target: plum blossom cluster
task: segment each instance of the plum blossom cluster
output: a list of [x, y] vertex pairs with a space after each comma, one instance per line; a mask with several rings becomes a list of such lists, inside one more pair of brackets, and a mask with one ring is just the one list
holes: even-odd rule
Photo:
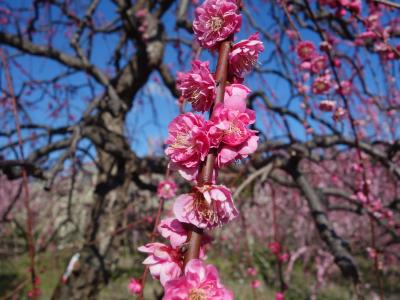
[[[337, 95], [346, 96], [352, 94], [352, 82], [345, 80], [341, 81], [337, 84], [334, 83], [331, 73], [328, 67], [328, 59], [327, 54], [318, 52], [317, 48], [313, 42], [309, 41], [299, 41], [296, 47], [296, 51], [298, 58], [300, 61], [299, 68], [303, 73], [302, 77], [305, 82], [310, 78], [314, 78], [311, 86], [311, 90], [314, 95], [320, 95], [327, 96], [333, 89]], [[323, 99], [318, 104], [318, 109], [324, 112], [333, 112], [332, 117], [334, 121], [340, 121], [347, 115], [345, 110], [341, 107], [338, 107], [336, 101], [331, 99]], [[320, 48], [323, 52], [329, 52], [332, 48], [332, 42], [325, 41], [321, 43]], [[301, 93], [305, 94], [309, 88], [305, 85], [300, 83], [298, 86]], [[340, 60], [334, 60], [335, 67], [340, 67]]]
[[[185, 179], [194, 183], [191, 192], [177, 196], [173, 205], [172, 216], [161, 220], [157, 227], [159, 233], [168, 243], [153, 242], [137, 248], [148, 255], [143, 263], [148, 267], [153, 278], [160, 280], [165, 290], [164, 299], [233, 299], [233, 294], [220, 283], [216, 267], [203, 263], [207, 238], [202, 238], [199, 257], [191, 260], [184, 264], [184, 255], [190, 239], [190, 230], [194, 227], [200, 230], [211, 230], [228, 223], [239, 215], [230, 190], [225, 186], [216, 184], [217, 174], [219, 169], [236, 161], [247, 157], [257, 149], [258, 141], [257, 131], [250, 129], [256, 118], [254, 111], [246, 107], [246, 99], [251, 90], [243, 84], [244, 78], [256, 65], [260, 54], [265, 48], [256, 33], [232, 46], [226, 61], [228, 65], [228, 83], [225, 87], [223, 98], [216, 103], [217, 88], [218, 84], [215, 76], [210, 70], [210, 63], [206, 61], [194, 60], [190, 72], [177, 72], [177, 88], [181, 95], [180, 99], [184, 102], [190, 103], [193, 111], [181, 114], [171, 121], [168, 127], [165, 154], [170, 159], [169, 168], [178, 172]], [[196, 39], [201, 46], [212, 51], [217, 50], [222, 42], [233, 38], [233, 34], [240, 29], [242, 17], [235, 0], [206, 0], [196, 9], [193, 27]], [[176, 185], [171, 181], [164, 181], [159, 184], [157, 191], [160, 198], [167, 199], [174, 197], [176, 192]], [[199, 173], [210, 155], [214, 158], [212, 162], [212, 180], [200, 180]], [[207, 120], [203, 114], [195, 114], [210, 111], [210, 116]], [[139, 290], [139, 286], [135, 283], [130, 290]]]
[[346, 16], [347, 12], [348, 12], [356, 14], [360, 14], [362, 7], [362, 5], [361, 0], [318, 0], [319, 4], [327, 6], [336, 10], [336, 15], [340, 17]]

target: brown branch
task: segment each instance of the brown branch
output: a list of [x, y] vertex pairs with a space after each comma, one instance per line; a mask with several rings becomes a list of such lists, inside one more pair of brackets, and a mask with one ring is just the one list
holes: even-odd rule
[[[233, 35], [225, 41], [221, 43], [219, 50], [219, 54], [216, 72], [216, 95], [215, 104], [222, 103], [224, 98], [226, 79], [227, 81], [229, 51], [230, 52]], [[199, 258], [200, 247], [202, 236], [202, 230], [191, 226], [188, 237], [188, 248], [185, 254], [184, 261], [185, 266], [191, 259]], [[213, 181], [212, 180], [214, 169], [214, 165], [216, 157], [216, 151], [211, 151], [207, 156], [206, 160], [199, 173], [198, 181], [198, 185], [209, 184]], [[213, 112], [211, 108], [210, 115], [211, 117]]]

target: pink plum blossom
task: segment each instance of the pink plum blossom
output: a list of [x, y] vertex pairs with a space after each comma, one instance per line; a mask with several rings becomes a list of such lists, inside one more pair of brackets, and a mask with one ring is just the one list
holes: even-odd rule
[[300, 60], [308, 60], [314, 57], [316, 48], [315, 47], [314, 43], [310, 41], [303, 41], [299, 42], [296, 48], [296, 51], [298, 56]]
[[351, 94], [352, 90], [352, 83], [349, 81], [345, 80], [340, 82], [340, 86], [341, 87], [337, 86], [336, 91], [338, 94], [344, 95], [348, 95]]
[[254, 289], [258, 289], [261, 285], [261, 281], [256, 279], [255, 279], [251, 281], [251, 287]]
[[182, 97], [186, 100], [192, 104], [193, 110], [203, 112], [209, 110], [214, 100], [215, 96], [215, 88], [216, 84], [212, 75], [209, 68], [209, 61], [203, 62], [195, 59], [192, 63], [192, 69], [189, 73], [184, 73], [178, 72], [177, 77], [177, 87], [181, 92]]
[[178, 278], [182, 273], [182, 256], [179, 250], [173, 248], [164, 244], [160, 243], [150, 243], [145, 245], [138, 248], [139, 251], [146, 253], [150, 255], [142, 262], [149, 267], [150, 272], [155, 279], [159, 279], [163, 287], [167, 281]]
[[192, 193], [180, 195], [175, 201], [173, 208], [174, 213], [176, 218], [181, 222], [192, 224], [199, 228], [208, 229], [212, 229], [227, 223], [239, 215], [233, 201], [231, 193], [225, 186], [219, 185], [205, 185], [201, 187], [195, 187]]
[[322, 111], [325, 112], [330, 112], [334, 111], [334, 110], [336, 106], [336, 102], [332, 100], [322, 100], [319, 104], [318, 108]]
[[170, 199], [174, 197], [175, 197], [177, 188], [177, 186], [174, 181], [170, 180], [167, 179], [160, 182], [157, 187], [157, 194], [159, 198], [166, 199]]
[[284, 293], [280, 292], [277, 292], [275, 295], [275, 300], [285, 300], [285, 298]]
[[128, 286], [128, 288], [130, 292], [132, 295], [136, 295], [140, 294], [143, 288], [141, 281], [141, 280], [136, 279], [132, 278], [129, 283]]
[[257, 272], [257, 269], [254, 267], [249, 267], [247, 270], [248, 275], [252, 276], [256, 276]]
[[246, 110], [246, 99], [249, 94], [250, 94], [251, 90], [244, 85], [240, 84], [231, 84], [225, 88], [224, 101], [224, 107], [230, 109], [237, 110], [240, 112], [245, 112]]
[[237, 13], [238, 8], [235, 0], [206, 0], [203, 4], [196, 8], [193, 24], [193, 29], [196, 37], [200, 45], [205, 48], [213, 48], [218, 43], [228, 38], [233, 33], [239, 31], [241, 25], [242, 19], [241, 15]]
[[224, 287], [220, 282], [217, 269], [212, 265], [205, 265], [200, 259], [192, 259], [186, 266], [184, 276], [174, 280], [169, 281], [165, 286], [165, 292], [163, 300], [181, 300], [196, 299], [203, 300], [201, 299], [214, 300], [233, 300], [233, 293]]
[[167, 238], [170, 242], [172, 247], [176, 249], [185, 243], [187, 239], [187, 231], [183, 226], [181, 222], [174, 218], [167, 218], [161, 220], [159, 225], [158, 226], [158, 230], [161, 235], [165, 238]]
[[257, 64], [257, 62], [259, 55], [264, 49], [263, 43], [259, 40], [258, 33], [255, 33], [247, 39], [241, 41], [235, 44], [234, 45], [231, 52], [229, 56], [229, 66], [232, 73], [236, 76], [242, 78], [248, 73], [252, 71], [253, 67]]
[[347, 111], [343, 108], [342, 107], [338, 107], [335, 111], [332, 117], [334, 121], [340, 121], [344, 119], [347, 115]]
[[312, 92], [315, 94], [323, 94], [327, 93], [330, 89], [331, 88], [330, 75], [325, 74], [325, 75], [320, 76], [315, 79], [312, 85]]
[[281, 246], [279, 242], [272, 242], [268, 244], [268, 247], [271, 252], [276, 255], [280, 254], [281, 250]]
[[324, 70], [326, 69], [327, 59], [325, 56], [321, 55], [314, 57], [311, 61], [311, 71], [315, 73], [319, 73]]
[[207, 125], [208, 129], [208, 135], [210, 140], [211, 146], [218, 148], [217, 162], [217, 166], [220, 167], [230, 163], [235, 160], [244, 158], [253, 153], [254, 153], [258, 145], [258, 136], [256, 135], [257, 131], [252, 130], [246, 127], [255, 122], [255, 112], [246, 108], [244, 95], [248, 92], [242, 90], [242, 95], [232, 93], [232, 96], [225, 98], [224, 104], [217, 104], [214, 109], [213, 115]]
[[210, 147], [209, 139], [204, 129], [205, 125], [205, 121], [203, 117], [192, 113], [185, 113], [187, 114], [182, 114], [177, 117], [168, 126], [169, 136], [165, 142], [168, 146], [165, 151], [165, 153], [171, 160], [171, 167], [178, 170], [183, 177], [189, 180], [195, 179], [199, 164], [205, 159]]

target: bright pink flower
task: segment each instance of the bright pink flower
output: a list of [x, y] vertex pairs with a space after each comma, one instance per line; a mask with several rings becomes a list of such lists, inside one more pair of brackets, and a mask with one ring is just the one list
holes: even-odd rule
[[257, 269], [254, 267], [250, 267], [247, 269], [247, 273], [251, 276], [256, 276], [257, 272]]
[[174, 181], [170, 180], [164, 180], [160, 182], [157, 187], [157, 194], [159, 198], [166, 199], [170, 199], [174, 197], [175, 197], [177, 188], [177, 186]]
[[257, 63], [259, 55], [264, 49], [263, 43], [259, 39], [258, 33], [255, 33], [247, 39], [239, 42], [234, 45], [230, 54], [229, 59], [229, 66], [231, 70], [235, 76], [243, 78], [247, 73], [251, 72], [253, 68]]
[[261, 281], [256, 279], [254, 280], [252, 280], [251, 283], [251, 287], [254, 289], [258, 289], [261, 285]]
[[336, 102], [332, 100], [322, 100], [319, 104], [318, 108], [322, 111], [325, 112], [330, 112], [334, 111], [334, 110], [336, 106]]
[[233, 300], [233, 293], [224, 287], [220, 282], [217, 269], [212, 265], [205, 265], [200, 259], [193, 259], [186, 265], [184, 276], [174, 280], [169, 281], [165, 286], [164, 300], [186, 300], [190, 299], [197, 300]]
[[280, 254], [278, 258], [280, 262], [284, 262], [288, 261], [288, 260], [290, 256], [288, 253], [282, 253], [284, 254]]
[[205, 185], [201, 187], [195, 187], [192, 193], [182, 195], [177, 198], [174, 204], [173, 209], [176, 218], [182, 222], [192, 224], [199, 228], [212, 229], [227, 223], [239, 215], [233, 201], [231, 193], [225, 186], [219, 185]]
[[296, 51], [298, 56], [300, 60], [308, 60], [312, 58], [315, 54], [315, 46], [313, 42], [309, 41], [303, 41], [299, 42], [296, 48]]
[[211, 146], [218, 148], [217, 163], [218, 168], [228, 164], [235, 160], [244, 158], [253, 153], [254, 153], [258, 145], [258, 136], [256, 136], [257, 131], [252, 130], [247, 128], [247, 126], [255, 122], [255, 112], [246, 108], [244, 95], [246, 95], [246, 91], [242, 90], [242, 95], [232, 93], [230, 97], [225, 97], [224, 105], [220, 104], [217, 104], [214, 109], [213, 115], [207, 125]]
[[352, 1], [348, 1], [347, 5], [348, 9], [352, 11], [353, 13], [358, 14], [361, 12], [361, 0], [350, 0]]
[[248, 129], [247, 125], [255, 123], [255, 113], [251, 110], [246, 110], [246, 112], [242, 112], [224, 107], [221, 103], [215, 106], [213, 115], [208, 125], [211, 126], [208, 130], [208, 134], [210, 139], [211, 145], [218, 147], [220, 143], [231, 146], [238, 146], [246, 141], [255, 134], [252, 130]]
[[226, 39], [233, 33], [238, 31], [241, 25], [242, 19], [241, 15], [237, 13], [238, 7], [237, 9], [236, 1], [232, 0], [206, 0], [202, 5], [196, 8], [195, 12], [195, 16], [193, 24], [193, 29], [196, 37], [200, 45], [205, 48], [213, 48], [217, 43]]
[[314, 57], [311, 61], [311, 71], [315, 73], [319, 73], [324, 70], [326, 69], [327, 60], [326, 56], [322, 55], [321, 55]]
[[140, 247], [139, 246], [138, 250], [145, 253], [147, 253], [150, 255], [142, 262], [149, 267], [150, 272], [155, 279], [159, 279], [163, 287], [167, 281], [178, 278], [182, 273], [182, 267], [183, 263], [182, 259], [182, 255], [179, 250], [173, 248], [164, 244], [160, 243], [150, 243]]
[[216, 84], [212, 75], [209, 68], [209, 61], [203, 62], [195, 59], [192, 63], [192, 69], [189, 73], [184, 73], [178, 72], [177, 77], [177, 87], [181, 92], [183, 98], [192, 104], [193, 110], [203, 112], [209, 110], [214, 100], [215, 96], [215, 88]]
[[268, 247], [271, 252], [276, 255], [280, 254], [281, 250], [281, 246], [279, 242], [272, 242], [268, 244]]
[[285, 300], [285, 298], [284, 293], [280, 292], [278, 292], [277, 294], [276, 292], [275, 299], [276, 300]]
[[136, 279], [132, 278], [129, 283], [128, 286], [128, 288], [130, 292], [132, 295], [136, 295], [140, 294], [143, 288], [141, 281], [141, 280]]
[[209, 139], [205, 131], [205, 121], [203, 117], [192, 113], [188, 113], [180, 115], [173, 120], [168, 127], [169, 135], [165, 143], [169, 146], [166, 148], [165, 153], [172, 161], [171, 167], [178, 170], [181, 175], [188, 180], [192, 180], [195, 178], [198, 167], [201, 161], [203, 161], [208, 153], [210, 146]]
[[314, 81], [312, 85], [312, 92], [315, 94], [322, 94], [327, 93], [330, 89], [331, 88], [330, 75], [323, 75], [318, 77], [314, 80]]
[[187, 231], [183, 226], [181, 222], [174, 218], [167, 218], [161, 220], [159, 225], [158, 226], [158, 230], [161, 235], [165, 238], [167, 238], [170, 242], [172, 247], [176, 249], [185, 243], [187, 239]]

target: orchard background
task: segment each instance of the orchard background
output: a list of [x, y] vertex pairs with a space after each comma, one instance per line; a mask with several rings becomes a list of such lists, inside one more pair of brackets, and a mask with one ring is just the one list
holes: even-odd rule
[[[166, 174], [176, 182], [178, 195], [190, 191], [191, 185], [172, 170], [167, 171], [168, 160], [164, 152], [169, 122], [181, 113], [193, 110], [176, 87], [177, 72], [189, 72], [193, 60], [209, 61], [211, 70], [216, 70], [218, 53], [203, 50], [194, 37], [192, 24], [195, 10], [204, 1], [142, 0], [86, 1], [60, 0], [0, 1], [0, 299], [127, 299], [135, 297], [127, 287], [131, 278], [142, 278], [144, 256], [136, 248], [158, 237], [153, 230], [160, 204], [157, 187]], [[241, 31], [235, 34], [235, 43], [257, 32], [264, 48], [253, 71], [243, 81], [251, 90], [246, 105], [256, 112], [256, 122], [250, 128], [259, 131], [258, 148], [255, 153], [220, 170], [218, 181], [231, 189], [239, 217], [223, 227], [209, 232], [214, 239], [207, 249], [206, 262], [216, 265], [225, 286], [234, 292], [236, 299], [276, 299], [283, 293], [286, 299], [400, 299], [400, 219], [399, 185], [400, 181], [400, 83], [400, 3], [385, 0], [245, 1], [238, 3], [242, 20]], [[158, 282], [149, 278], [144, 288], [144, 299], [161, 299], [163, 291]], [[165, 200], [163, 215], [168, 215], [173, 201]], [[66, 271], [72, 257], [75, 262], [73, 270]]]

